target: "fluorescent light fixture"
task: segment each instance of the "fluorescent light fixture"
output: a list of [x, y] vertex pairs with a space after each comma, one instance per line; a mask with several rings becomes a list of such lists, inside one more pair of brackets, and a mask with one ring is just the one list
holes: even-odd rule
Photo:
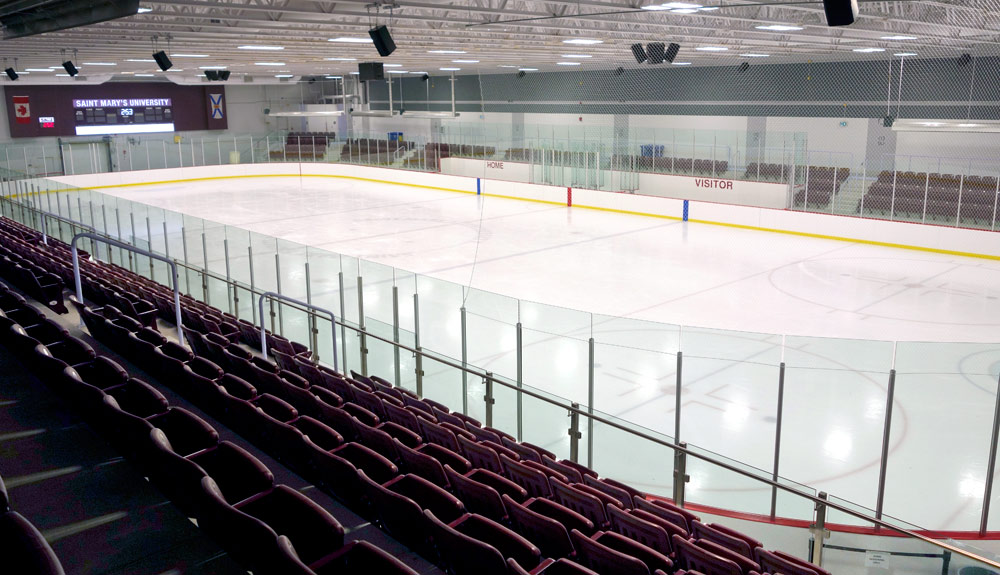
[[530, 71], [538, 71], [538, 69], [536, 68], [519, 68], [519, 71], [529, 72]]
[[195, 54], [177, 53], [173, 53], [169, 55], [173, 58], [207, 58], [209, 55], [201, 54]]
[[642, 9], [649, 10], [667, 10], [690, 9], [696, 9], [701, 8], [701, 5], [692, 3], [680, 2], [669, 2], [656, 5], [643, 6]]
[[778, 24], [773, 24], [771, 25], [763, 25], [755, 26], [755, 28], [760, 30], [775, 31], [797, 31], [805, 29], [801, 26]]
[[144, 7], [139, 7], [137, 11], [137, 13], [147, 13], [152, 11], [152, 8]]
[[894, 53], [894, 56], [900, 57], [917, 56], [918, 54], [914, 52], [901, 52], [899, 53]]
[[128, 62], [132, 62], [151, 63], [155, 63], [155, 60], [151, 59], [127, 59], [124, 61]]
[[351, 72], [348, 74], [353, 75], [359, 75], [359, 72]]
[[689, 14], [696, 13], [700, 10], [697, 9], [687, 8], [685, 9], [677, 9], [671, 10], [671, 13], [682, 14]]
[[175, 67], [170, 69], [166, 72], [183, 72], [184, 70], [185, 69], [180, 69]]
[[412, 71], [408, 73], [411, 74], [428, 74], [428, 72], [424, 71]]
[[254, 45], [253, 45], [243, 45], [236, 48], [243, 50], [273, 51], [277, 51], [284, 50], [283, 46]]
[[283, 62], [256, 62], [253, 64], [260, 66], [284, 66], [287, 64]]
[[714, 46], [704, 46], [695, 48], [696, 51], [717, 52], [728, 51], [728, 47]]
[[357, 59], [358, 58], [340, 57], [328, 57], [323, 59], [326, 61], [356, 61]]
[[880, 38], [883, 40], [896, 40], [900, 41], [905, 40], [914, 40], [919, 39], [914, 36], [902, 35], [893, 35], [891, 36], [884, 36]]
[[402, 67], [402, 65], [400, 64], [391, 64], [387, 63], [382, 65], [384, 66], [382, 67], [389, 68], [395, 68]]
[[579, 62], [557, 62], [557, 65], [562, 66], [578, 66], [582, 64]]
[[743, 53], [738, 55], [742, 57], [753, 58], [758, 58], [769, 57], [770, 55], [771, 54], [755, 53]]
[[442, 67], [438, 69], [441, 71], [457, 71], [461, 70], [461, 68], [455, 67]]
[[[513, 65], [500, 65], [497, 67], [502, 68], [519, 68], [519, 66]], [[565, 58], [565, 55], [564, 56]]]
[[54, 70], [47, 68], [26, 68], [25, 71], [32, 72], [53, 72]]
[[118, 65], [116, 63], [106, 62], [84, 62], [83, 64], [86, 66], [114, 66]]
[[330, 75], [323, 78], [328, 79], [342, 79], [342, 76], [334, 76]]
[[295, 76], [292, 74], [278, 74], [273, 77], [278, 78], [291, 78]]
[[592, 56], [593, 55], [579, 54], [563, 54], [562, 57], [565, 58], [578, 58], [582, 59], [587, 58], [591, 58]]
[[410, 72], [403, 70], [402, 70], [388, 70], [387, 73], [398, 74], [406, 74]]
[[431, 50], [426, 53], [439, 54], [466, 54], [467, 52], [463, 50]]
[[174, 123], [154, 123], [152, 124], [127, 124], [92, 126], [76, 126], [75, 131], [76, 135], [100, 135], [123, 134], [146, 133], [153, 133], [174, 132]]
[[198, 68], [204, 70], [223, 70], [227, 69], [227, 66], [202, 66]]
[[576, 38], [564, 40], [562, 42], [567, 44], [584, 45], [589, 45], [602, 44], [603, 40], [594, 39]]
[[452, 63], [467, 63], [472, 64], [481, 62], [478, 60], [458, 59], [456, 60], [452, 60]]
[[672, 65], [681, 66], [686, 66], [691, 65], [691, 62], [673, 62]]
[[653, 5], [643, 6], [642, 8], [643, 10], [656, 11], [668, 10], [670, 9], [658, 4], [657, 5]]
[[56, 74], [57, 77], [70, 77], [70, 75], [68, 74], [62, 73], [64, 74]]
[[698, 10], [702, 11], [715, 11], [719, 9], [719, 7], [715, 6], [711, 6], [713, 7], [703, 7]]
[[340, 37], [328, 39], [329, 42], [350, 43], [356, 43], [360, 44], [363, 43], [367, 44], [373, 42], [371, 38], [353, 37]]
[[146, 73], [137, 73], [133, 75], [137, 77], [154, 77], [155, 75], [156, 74]]
[[979, 127], [980, 125], [981, 124], [969, 123], [960, 123], [962, 124], [957, 124], [958, 127]]
[[920, 125], [928, 126], [932, 127], [941, 126], [945, 124], [942, 122], [920, 122]]
[[883, 52], [886, 50], [882, 48], [869, 47], [867, 48], [857, 48], [853, 49], [853, 52], [864, 53], [872, 53]]

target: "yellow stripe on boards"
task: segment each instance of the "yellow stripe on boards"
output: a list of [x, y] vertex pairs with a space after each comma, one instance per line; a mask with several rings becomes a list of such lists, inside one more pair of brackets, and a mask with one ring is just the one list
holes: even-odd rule
[[[353, 176], [326, 174], [255, 174], [249, 175], [218, 176], [111, 185], [93, 186], [53, 191], [44, 193], [71, 191], [108, 189], [221, 180], [230, 179], [308, 177], [344, 179], [383, 184], [476, 195], [475, 191], [390, 181]], [[903, 244], [787, 230], [705, 220], [689, 219], [688, 222], [758, 231], [777, 233], [797, 236], [895, 248], [1000, 261], [1000, 255], [992, 255]], [[571, 207], [613, 213], [682, 221], [681, 217], [595, 206], [575, 204]], [[565, 207], [565, 202], [560, 202], [495, 194], [481, 193], [482, 196], [531, 202]]]

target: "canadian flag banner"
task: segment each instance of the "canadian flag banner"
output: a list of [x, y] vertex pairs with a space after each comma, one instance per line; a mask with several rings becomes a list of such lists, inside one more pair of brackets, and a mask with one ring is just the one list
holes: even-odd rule
[[14, 107], [16, 122], [20, 124], [26, 124], [30, 123], [31, 116], [30, 111], [29, 96], [12, 96]]

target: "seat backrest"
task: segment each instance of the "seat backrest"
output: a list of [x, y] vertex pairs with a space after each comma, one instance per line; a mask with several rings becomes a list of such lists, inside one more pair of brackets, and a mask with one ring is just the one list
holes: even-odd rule
[[527, 491], [529, 497], [547, 497], [551, 496], [551, 488], [549, 484], [547, 476], [543, 473], [519, 462], [511, 459], [505, 455], [501, 455], [500, 458], [503, 469], [503, 475], [523, 488]]
[[460, 517], [466, 512], [462, 501], [449, 492], [427, 480], [412, 474], [404, 474], [384, 483], [385, 487], [412, 499], [423, 509], [429, 509], [443, 521], [451, 522]]
[[410, 411], [402, 407], [384, 402], [382, 403], [386, 413], [387, 420], [394, 422], [417, 434], [421, 434], [421, 428], [416, 416]]
[[645, 564], [638, 559], [607, 547], [587, 537], [577, 530], [572, 530], [571, 539], [577, 552], [577, 558], [581, 564], [602, 574], [611, 575], [649, 575], [649, 570]]
[[632, 495], [626, 490], [616, 485], [607, 483], [604, 479], [600, 479], [590, 475], [583, 475], [584, 484], [616, 499], [624, 509], [631, 509], [633, 505]]
[[422, 417], [417, 417], [421, 428], [420, 435], [427, 441], [435, 443], [452, 451], [460, 453], [459, 445], [454, 433]]
[[441, 463], [435, 458], [406, 446], [397, 439], [393, 438], [400, 461], [400, 465], [403, 471], [420, 476], [437, 485], [446, 488], [450, 485], [445, 470]]
[[672, 572], [673, 563], [667, 555], [659, 552], [642, 543], [610, 530], [593, 535], [593, 540], [609, 548], [642, 561], [651, 572], [662, 571], [668, 573]]
[[331, 450], [341, 445], [345, 442], [344, 438], [332, 428], [324, 423], [310, 416], [301, 416], [294, 421], [294, 426], [311, 439], [314, 444], [327, 451]]
[[475, 467], [486, 469], [500, 474], [503, 470], [499, 457], [495, 451], [487, 447], [485, 447], [459, 434], [457, 440], [464, 454]]
[[[678, 566], [685, 569], [698, 571], [706, 575], [742, 575], [742, 570], [736, 563], [696, 546], [692, 542], [675, 534], [672, 541], [678, 562]], [[783, 571], [779, 572], [788, 573]]]
[[522, 461], [526, 461], [529, 460], [541, 464], [541, 456], [538, 451], [522, 444], [511, 438], [505, 437], [501, 437], [501, 444], [511, 450], [517, 453]]
[[701, 539], [711, 541], [723, 547], [731, 550], [745, 557], [749, 558], [753, 558], [753, 551], [745, 540], [731, 535], [704, 524], [699, 521], [695, 521], [691, 523], [691, 536], [696, 539]]
[[[690, 513], [674, 505], [658, 500], [649, 500], [637, 497], [633, 499], [635, 505], [635, 509], [640, 509], [661, 518], [676, 524], [689, 533], [691, 531], [689, 519]], [[692, 519], [698, 520], [696, 516]]]
[[9, 511], [0, 515], [0, 535], [5, 551], [3, 560], [5, 569], [12, 573], [29, 573], [37, 575], [64, 575], [64, 570], [52, 549], [38, 529], [17, 512]]
[[738, 565], [742, 571], [744, 575], [750, 575], [761, 571], [760, 565], [753, 560], [737, 552], [706, 539], [702, 539], [693, 541], [695, 545], [709, 552], [732, 561]]
[[670, 555], [673, 551], [669, 534], [662, 527], [644, 520], [630, 513], [615, 507], [608, 507], [607, 511], [611, 522], [611, 528], [616, 532], [643, 544], [664, 555]]
[[384, 431], [371, 427], [358, 421], [355, 426], [358, 433], [358, 439], [361, 443], [392, 461], [398, 460], [398, 455], [394, 438]]
[[762, 547], [755, 549], [755, 559], [762, 569], [771, 573], [780, 573], [783, 575], [827, 575], [827, 571], [820, 568], [816, 568], [784, 553], [768, 551]]
[[549, 468], [558, 472], [567, 477], [569, 483], [582, 483], [582, 473], [577, 469], [555, 460], [546, 456], [542, 456], [542, 464]]
[[442, 558], [446, 564], [455, 575], [508, 575], [507, 564], [504, 558], [496, 548], [459, 532], [437, 519], [430, 510], [425, 510], [424, 514], [426, 518], [429, 531]]
[[502, 495], [501, 499], [505, 507], [511, 524], [515, 530], [523, 535], [538, 546], [545, 557], [566, 557], [575, 552], [568, 531], [562, 523], [525, 507], [506, 495]]
[[445, 466], [445, 471], [452, 490], [463, 503], [470, 513], [477, 513], [498, 521], [505, 521], [507, 517], [507, 511], [499, 493], [492, 487], [466, 477], [456, 472], [449, 466]]
[[604, 504], [595, 496], [577, 490], [556, 479], [552, 478], [549, 482], [553, 492], [553, 499], [557, 502], [591, 520], [596, 528], [602, 529], [608, 522]]
[[351, 442], [334, 449], [331, 453], [346, 460], [359, 469], [364, 471], [370, 478], [379, 483], [384, 483], [398, 474], [398, 469], [395, 464], [371, 449], [359, 443]]

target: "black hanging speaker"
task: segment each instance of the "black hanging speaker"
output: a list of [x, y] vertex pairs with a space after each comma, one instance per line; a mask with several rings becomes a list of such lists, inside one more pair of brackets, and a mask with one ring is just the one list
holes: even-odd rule
[[646, 61], [647, 57], [644, 47], [641, 43], [636, 43], [631, 45], [631, 50], [638, 64]]
[[670, 43], [667, 47], [665, 51], [664, 58], [668, 63], [672, 63], [676, 57], [680, 48], [680, 45], [676, 43]]
[[369, 34], [380, 56], [384, 57], [388, 56], [394, 52], [396, 47], [388, 29], [384, 24], [369, 30]]
[[70, 77], [74, 77], [78, 74], [78, 70], [72, 62], [73, 61], [67, 61], [63, 62], [62, 66], [63, 66], [65, 70]]
[[152, 55], [157, 64], [162, 71], [166, 71], [172, 67], [172, 63], [164, 51], [158, 51]]
[[885, 116], [883, 119], [883, 126], [889, 128], [893, 126], [895, 118], [892, 116]]
[[215, 70], [206, 70], [204, 73], [206, 77], [209, 81], [218, 81], [220, 77], [219, 71]]
[[517, 77], [520, 78], [522, 78], [526, 76], [526, 72], [522, 70], [517, 73]]
[[219, 80], [222, 81], [226, 81], [230, 78], [231, 72], [232, 71], [227, 70], [223, 70], [218, 72]]
[[384, 80], [384, 70], [382, 62], [366, 62], [358, 64], [359, 77], [359, 81]]
[[969, 53], [963, 53], [958, 59], [958, 65], [963, 66], [967, 65], [973, 59]]
[[423, 74], [420, 79], [424, 82], [428, 81], [430, 78], [431, 77], [427, 74]]
[[846, 26], [854, 23], [858, 14], [858, 5], [857, 0], [823, 0], [824, 9], [828, 26]]
[[738, 70], [740, 72], [744, 72], [748, 70], [750, 66], [748, 62], [744, 62], [739, 65]]
[[649, 64], [658, 64], [663, 63], [665, 47], [664, 43], [648, 43], [646, 49], [646, 53]]
[[19, 76], [13, 68], [6, 68], [5, 71], [6, 75], [13, 81], [18, 79]]

